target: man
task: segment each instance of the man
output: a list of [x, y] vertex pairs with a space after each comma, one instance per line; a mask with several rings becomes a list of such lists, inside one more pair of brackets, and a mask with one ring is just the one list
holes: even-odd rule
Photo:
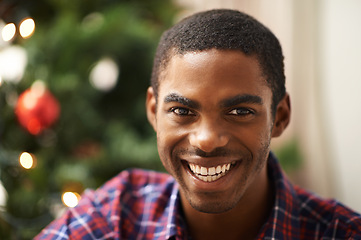
[[137, 169], [123, 172], [96, 191], [87, 191], [78, 206], [68, 210], [64, 216], [56, 220], [39, 235], [37, 239], [219, 239], [361, 239], [361, 216], [333, 200], [324, 200], [290, 183], [283, 174], [275, 157], [270, 151], [270, 139], [282, 134], [290, 119], [290, 99], [286, 92], [282, 51], [277, 39], [268, 29], [251, 17], [240, 12], [231, 10], [213, 10], [196, 14], [181, 21], [163, 34], [157, 50], [150, 87], [147, 93], [146, 107], [148, 119], [157, 134], [158, 151], [163, 165], [170, 175]]

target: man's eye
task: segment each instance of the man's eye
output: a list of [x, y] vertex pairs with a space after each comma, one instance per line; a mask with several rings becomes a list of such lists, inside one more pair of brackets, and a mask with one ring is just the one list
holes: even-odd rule
[[229, 115], [231, 115], [244, 116], [255, 113], [251, 110], [246, 108], [236, 108], [232, 110], [229, 113]]
[[194, 115], [190, 110], [186, 108], [176, 107], [174, 108], [172, 108], [171, 111], [172, 112], [176, 114], [176, 115], [185, 116]]

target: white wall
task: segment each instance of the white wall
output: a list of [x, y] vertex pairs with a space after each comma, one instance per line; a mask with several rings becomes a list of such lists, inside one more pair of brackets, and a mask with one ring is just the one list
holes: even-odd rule
[[320, 18], [320, 37], [319, 41], [320, 61], [320, 68], [322, 105], [325, 112], [325, 123], [329, 132], [329, 149], [334, 158], [335, 168], [337, 171], [333, 177], [338, 181], [338, 197], [344, 202], [361, 212], [361, 97], [361, 1], [357, 0], [322, 0], [319, 8]]

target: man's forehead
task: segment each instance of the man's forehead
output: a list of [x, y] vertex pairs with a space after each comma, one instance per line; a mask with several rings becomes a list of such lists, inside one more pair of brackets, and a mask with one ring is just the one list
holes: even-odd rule
[[[167, 67], [163, 73], [159, 87], [161, 97], [159, 100], [165, 102], [182, 100], [181, 103], [188, 103], [188, 100], [197, 100], [199, 103], [204, 101], [199, 99], [200, 96], [220, 106], [222, 102], [236, 102], [241, 99], [241, 102], [249, 102], [262, 104], [266, 101], [262, 98], [268, 98], [270, 89], [263, 76], [259, 67], [258, 61], [253, 57], [249, 57], [238, 51], [232, 50], [219, 50], [214, 49], [210, 50], [195, 52], [194, 51], [183, 54], [174, 54], [170, 60]], [[222, 104], [226, 106], [231, 104]], [[256, 97], [250, 98], [251, 95]]]
[[[163, 80], [166, 79], [171, 72], [184, 73], [178, 69], [184, 70], [185, 68], [195, 70], [203, 68], [207, 69], [206, 73], [207, 72], [212, 71], [221, 71], [226, 68], [232, 71], [234, 69], [243, 69], [243, 74], [252, 70], [257, 77], [257, 78], [262, 79], [261, 84], [265, 84], [268, 86], [265, 75], [264, 75], [258, 60], [256, 56], [252, 55], [248, 56], [239, 50], [227, 50], [211, 48], [213, 49], [198, 51], [191, 51], [180, 53], [174, 50], [169, 53], [170, 55], [164, 63], [159, 74], [158, 80], [159, 86], [162, 85]], [[228, 74], [229, 71], [224, 73], [224, 74]], [[238, 71], [239, 73], [242, 71]]]
[[209, 56], [213, 56], [215, 59], [215, 55], [220, 53], [224, 53], [228, 55], [229, 57], [230, 55], [237, 56], [242, 56], [247, 58], [249, 62], [255, 62], [260, 67], [259, 59], [258, 58], [256, 54], [246, 54], [240, 50], [236, 49], [218, 49], [214, 48], [201, 50], [187, 51], [177, 51], [179, 50], [172, 48], [167, 54], [168, 56], [164, 59], [159, 75], [160, 76], [164, 74], [164, 72], [167, 72], [172, 62], [176, 59], [180, 59], [187, 62], [191, 64], [193, 64]]

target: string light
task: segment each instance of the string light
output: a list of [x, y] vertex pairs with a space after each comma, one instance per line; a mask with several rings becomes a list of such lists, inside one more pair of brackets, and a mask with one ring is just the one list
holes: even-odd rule
[[80, 195], [78, 193], [74, 192], [64, 192], [62, 196], [62, 201], [65, 206], [73, 208], [74, 207], [78, 205], [80, 199]]
[[[34, 33], [35, 29], [35, 22], [32, 18], [28, 17], [30, 18], [26, 18], [20, 23], [19, 28], [19, 32], [21, 37], [26, 39], [27, 38], [28, 38]], [[11, 40], [15, 37], [16, 31], [16, 25], [13, 23], [7, 23], [2, 29], [1, 33], [3, 41], [7, 42]]]
[[3, 27], [2, 32], [2, 37], [5, 42], [10, 41], [15, 35], [16, 31], [16, 27], [14, 23], [9, 23]]
[[23, 38], [27, 38], [31, 36], [34, 33], [35, 29], [35, 23], [33, 19], [31, 18], [25, 18], [20, 24], [19, 30], [20, 34]]
[[34, 158], [31, 154], [27, 152], [24, 152], [20, 154], [19, 161], [21, 166], [26, 169], [31, 169], [34, 165]]

